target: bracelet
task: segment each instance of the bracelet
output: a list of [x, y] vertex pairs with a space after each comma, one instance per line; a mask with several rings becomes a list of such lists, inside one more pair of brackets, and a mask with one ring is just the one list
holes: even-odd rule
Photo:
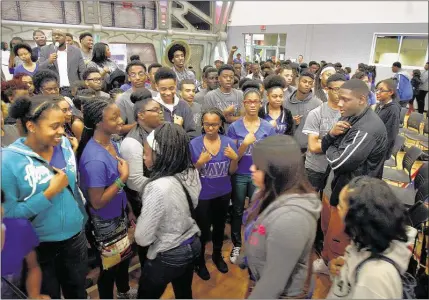
[[120, 190], [121, 190], [126, 186], [125, 183], [123, 183], [121, 179], [118, 177], [115, 181], [115, 183]]

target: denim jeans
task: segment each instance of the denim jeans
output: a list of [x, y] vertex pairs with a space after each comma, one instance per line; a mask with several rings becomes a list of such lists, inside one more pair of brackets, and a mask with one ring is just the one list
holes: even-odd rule
[[170, 250], [157, 254], [156, 258], [152, 260], [147, 259], [144, 264], [139, 282], [138, 299], [159, 299], [164, 292], [168, 284], [172, 283], [176, 299], [192, 299], [192, 282], [195, 263], [199, 256], [201, 249], [200, 239], [196, 236], [192, 243], [187, 245], [182, 245]]
[[250, 200], [255, 190], [255, 187], [253, 183], [250, 175], [237, 174], [232, 176], [232, 201], [233, 207], [231, 225], [231, 239], [235, 247], [241, 247], [242, 244], [241, 229], [244, 207], [246, 197], [249, 197]]
[[97, 283], [98, 287], [99, 295], [100, 299], [114, 299], [113, 292], [115, 282], [117, 288], [117, 292], [124, 293], [128, 292], [130, 288], [129, 283], [129, 278], [128, 269], [130, 264], [131, 258], [130, 258], [121, 262], [117, 265], [107, 270], [103, 270], [101, 264], [100, 267], [101, 269], [99, 278]]
[[42, 282], [41, 293], [49, 295], [53, 299], [61, 299], [61, 290], [65, 299], [86, 299], [87, 296], [85, 287], [85, 283], [87, 271], [88, 258], [87, 251], [87, 241], [83, 231], [64, 241], [52, 242], [42, 242], [36, 249], [38, 260], [42, 273]]
[[200, 200], [196, 209], [196, 222], [201, 231], [200, 242], [201, 240], [201, 247], [200, 262], [205, 262], [205, 245], [209, 237], [211, 225], [213, 228], [212, 238], [213, 246], [213, 256], [216, 254], [220, 254], [222, 248], [224, 235], [226, 217], [231, 196], [230, 193], [213, 199], [205, 200]]

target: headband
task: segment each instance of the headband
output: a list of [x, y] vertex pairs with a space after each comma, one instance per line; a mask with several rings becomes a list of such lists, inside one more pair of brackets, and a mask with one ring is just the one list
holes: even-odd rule
[[336, 69], [334, 67], [330, 66], [326, 68], [325, 68], [321, 71], [320, 75], [321, 77], [323, 73], [330, 70], [331, 71], [335, 71], [336, 73]]

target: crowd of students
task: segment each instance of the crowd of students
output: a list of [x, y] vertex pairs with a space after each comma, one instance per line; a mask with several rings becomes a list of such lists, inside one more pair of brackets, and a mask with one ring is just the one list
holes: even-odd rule
[[[194, 272], [203, 280], [210, 280], [210, 274], [206, 266], [206, 243], [213, 241], [212, 259], [219, 272], [227, 273], [229, 268], [222, 255], [225, 225], [230, 215], [232, 248], [229, 261], [249, 271], [249, 298], [307, 298], [311, 293], [311, 273], [328, 273], [330, 266], [333, 284], [328, 297], [351, 298], [402, 298], [402, 284], [400, 276], [407, 269], [416, 230], [407, 225], [404, 207], [381, 179], [385, 160], [389, 158], [399, 127], [401, 105], [407, 104], [416, 97], [422, 114], [428, 86], [428, 62], [421, 73], [412, 80], [402, 70], [399, 62], [392, 64], [393, 77], [376, 82], [375, 68], [360, 64], [354, 75], [339, 63], [314, 62], [297, 64], [290, 61], [243, 63], [232, 47], [227, 63], [204, 67], [201, 83], [185, 63], [188, 53], [182, 44], [175, 44], [168, 51], [169, 67], [154, 63], [148, 67], [135, 57], [127, 65], [124, 73], [110, 57], [109, 46], [103, 42], [93, 45], [91, 33], [80, 35], [81, 49], [75, 47], [70, 34], [54, 29], [52, 44], [47, 45], [44, 33], [38, 29], [32, 34], [38, 46], [34, 49], [15, 37], [10, 68], [14, 79], [2, 82], [2, 297], [15, 297], [21, 289], [31, 298], [87, 298], [85, 280], [88, 270], [88, 247], [95, 249], [100, 272], [97, 283], [100, 299], [160, 298], [170, 282], [177, 298], [192, 298], [192, 280]], [[142, 270], [138, 289], [130, 288], [128, 270], [134, 251], [139, 257]], [[399, 266], [399, 270], [384, 258], [368, 262], [357, 277], [356, 268], [372, 255], [385, 256]], [[313, 250], [320, 252], [320, 258], [312, 263]]]

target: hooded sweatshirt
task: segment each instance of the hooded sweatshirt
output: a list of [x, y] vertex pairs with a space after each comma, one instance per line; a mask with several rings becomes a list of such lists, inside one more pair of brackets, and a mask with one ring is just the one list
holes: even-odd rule
[[68, 138], [62, 137], [61, 148], [66, 164], [64, 171], [68, 178], [69, 184], [75, 195], [75, 198], [66, 187], [49, 201], [43, 194], [48, 187], [54, 174], [45, 165], [49, 163], [24, 144], [25, 138], [20, 138], [8, 147], [2, 150], [2, 178], [1, 187], [5, 194], [6, 200], [4, 204], [5, 216], [11, 218], [24, 218], [30, 220], [41, 242], [54, 241], [63, 241], [77, 234], [83, 229], [84, 211], [81, 195], [76, 184], [76, 160]]
[[[184, 191], [178, 180], [172, 176], [168, 176], [149, 182], [145, 187], [142, 196], [142, 210], [137, 222], [135, 237], [137, 244], [143, 247], [149, 246], [147, 257], [149, 259], [155, 259], [158, 253], [164, 252], [180, 246], [181, 243], [197, 234], [199, 235], [200, 231], [195, 221], [191, 216], [189, 205]], [[198, 171], [194, 169], [189, 170], [177, 175], [187, 190], [191, 198], [195, 209], [198, 203], [198, 199], [201, 189], [201, 184]]]
[[310, 262], [310, 257], [315, 237], [317, 226], [317, 221], [320, 215], [321, 203], [316, 194], [290, 194], [280, 196], [267, 207], [258, 217], [245, 244], [245, 253], [250, 271], [256, 280], [256, 284], [249, 298], [254, 299], [279, 299], [279, 295], [290, 297], [302, 295], [307, 276]]
[[302, 115], [299, 125], [295, 129], [294, 136], [299, 144], [302, 151], [307, 149], [308, 143], [308, 139], [307, 135], [302, 132], [307, 117], [309, 112], [323, 103], [320, 99], [314, 96], [313, 92], [311, 92], [307, 95], [305, 99], [301, 101], [296, 98], [297, 90], [295, 90], [291, 95], [289, 99], [285, 100], [284, 106], [291, 111], [293, 117], [298, 115]]
[[[402, 299], [402, 280], [398, 271], [391, 263], [381, 260], [370, 260], [365, 262], [361, 265], [357, 276], [357, 266], [366, 259], [370, 257], [371, 253], [365, 249], [359, 250], [353, 242], [346, 248], [344, 259], [345, 263], [342, 267], [339, 275], [333, 278], [333, 284], [329, 293], [327, 299], [335, 298], [354, 299]], [[418, 230], [408, 226], [408, 242], [403, 242], [395, 240], [390, 243], [390, 247], [381, 254], [394, 261], [399, 268], [402, 276], [407, 270], [412, 253], [411, 249]]]
[[174, 114], [183, 118], [183, 127], [190, 137], [192, 138], [196, 136], [196, 126], [194, 120], [193, 113], [190, 107], [184, 100], [180, 100], [175, 94], [174, 101], [172, 109], [162, 99], [160, 95], [159, 95], [153, 99], [162, 106], [164, 113], [164, 120], [167, 122], [174, 123]]

